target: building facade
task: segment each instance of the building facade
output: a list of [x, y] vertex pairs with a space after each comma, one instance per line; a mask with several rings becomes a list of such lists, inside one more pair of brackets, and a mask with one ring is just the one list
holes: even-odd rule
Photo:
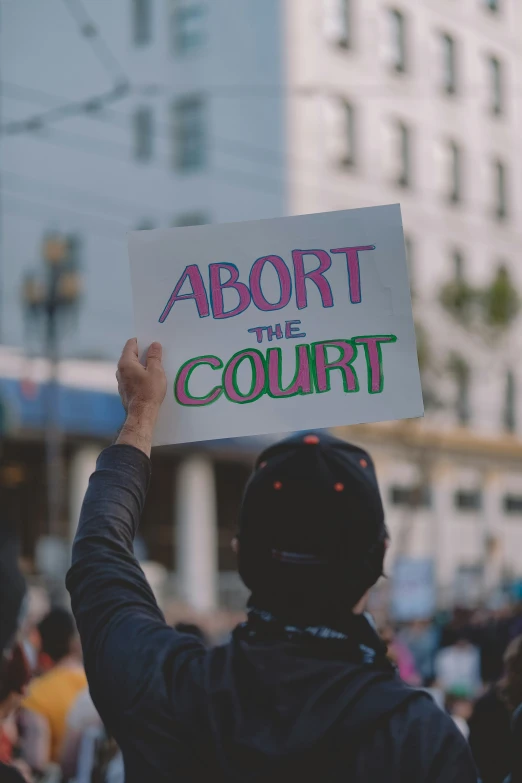
[[[132, 328], [125, 234], [128, 229], [242, 220], [401, 202], [426, 406], [424, 421], [343, 429], [342, 434], [370, 448], [377, 462], [393, 541], [391, 558], [434, 558], [441, 601], [487, 594], [500, 582], [522, 576], [522, 380], [517, 360], [520, 338], [522, 170], [518, 147], [522, 115], [522, 10], [516, 0], [433, 1], [331, 0], [92, 0], [88, 18], [71, 18], [58, 0], [2, 7], [3, 94], [2, 101], [2, 340], [21, 346], [25, 330], [17, 296], [25, 272], [36, 264], [42, 235], [52, 228], [78, 237], [86, 287], [78, 328], [63, 340], [64, 351], [72, 355], [114, 358]], [[238, 481], [211, 452], [194, 452], [180, 470], [182, 488], [165, 513], [165, 525], [177, 524], [181, 541], [192, 541], [191, 555], [179, 559], [182, 589], [203, 607], [216, 601], [219, 540], [230, 535], [222, 519], [233, 511], [222, 490]], [[223, 554], [223, 580], [233, 586]], [[165, 533], [165, 546], [172, 547], [171, 533]]]

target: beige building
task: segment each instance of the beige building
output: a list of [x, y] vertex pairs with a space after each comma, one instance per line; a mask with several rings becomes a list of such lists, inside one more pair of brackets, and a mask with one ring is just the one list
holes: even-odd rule
[[394, 542], [391, 556], [435, 557], [440, 599], [488, 592], [504, 577], [522, 575], [522, 454], [521, 431], [522, 381], [519, 365], [522, 331], [516, 303], [522, 288], [520, 260], [522, 204], [522, 164], [518, 150], [522, 117], [522, 7], [513, 0], [414, 1], [287, 0], [287, 43], [289, 212], [300, 213], [401, 201], [408, 251], [427, 412], [425, 421], [342, 430], [369, 447], [376, 458]]

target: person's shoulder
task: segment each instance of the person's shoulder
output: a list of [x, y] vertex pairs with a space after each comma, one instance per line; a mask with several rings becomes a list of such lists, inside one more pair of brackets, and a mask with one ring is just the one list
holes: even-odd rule
[[390, 723], [390, 730], [404, 748], [407, 754], [413, 754], [437, 767], [442, 764], [451, 770], [451, 764], [469, 774], [462, 781], [474, 780], [474, 766], [468, 744], [450, 716], [436, 704], [428, 694], [421, 692], [404, 705], [403, 709], [395, 713]]
[[8, 766], [0, 762], [0, 783], [24, 783], [25, 779], [15, 768]]
[[40, 709], [47, 699], [47, 695], [53, 691], [53, 679], [51, 676], [52, 670], [33, 679], [29, 686], [27, 693], [22, 703], [23, 708], [36, 710]]
[[421, 692], [417, 698], [413, 698], [405, 704], [403, 709], [395, 713], [392, 718], [392, 728], [399, 732], [406, 743], [425, 748], [427, 752], [435, 753], [441, 750], [451, 748], [455, 751], [459, 751], [467, 747], [467, 743], [451, 717], [435, 703], [429, 694]]

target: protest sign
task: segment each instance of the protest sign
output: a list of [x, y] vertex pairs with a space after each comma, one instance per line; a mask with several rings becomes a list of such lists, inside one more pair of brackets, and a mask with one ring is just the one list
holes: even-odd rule
[[414, 558], [403, 556], [396, 558], [393, 568], [391, 612], [394, 621], [405, 622], [428, 619], [433, 616], [436, 608], [436, 593], [435, 564], [431, 558]]
[[155, 340], [162, 343], [169, 390], [159, 416], [155, 445], [316, 428], [421, 416], [423, 408], [400, 209], [399, 204], [379, 207], [251, 222], [131, 232], [129, 242], [135, 321], [140, 352]]

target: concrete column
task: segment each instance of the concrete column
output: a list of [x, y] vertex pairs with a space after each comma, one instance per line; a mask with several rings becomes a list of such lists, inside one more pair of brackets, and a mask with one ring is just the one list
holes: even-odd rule
[[501, 476], [498, 471], [491, 469], [483, 476], [483, 496], [482, 525], [484, 560], [484, 569], [483, 582], [484, 598], [488, 597], [499, 587], [502, 575], [503, 555], [502, 522], [502, 485]]
[[74, 538], [78, 524], [82, 504], [91, 474], [95, 471], [97, 458], [100, 454], [101, 448], [93, 445], [86, 445], [78, 448], [72, 458], [70, 468], [69, 493], [69, 540], [71, 544]]
[[450, 463], [439, 463], [433, 466], [431, 475], [432, 487], [432, 550], [435, 564], [438, 593], [438, 600], [444, 605], [451, 601], [455, 575], [454, 540], [457, 534], [454, 527], [453, 492], [453, 469]]
[[176, 526], [177, 561], [176, 567], [180, 598], [199, 612], [214, 608], [217, 604], [217, 516], [214, 474], [212, 462], [207, 458], [200, 456], [191, 456], [182, 462], [178, 469], [176, 483]]

